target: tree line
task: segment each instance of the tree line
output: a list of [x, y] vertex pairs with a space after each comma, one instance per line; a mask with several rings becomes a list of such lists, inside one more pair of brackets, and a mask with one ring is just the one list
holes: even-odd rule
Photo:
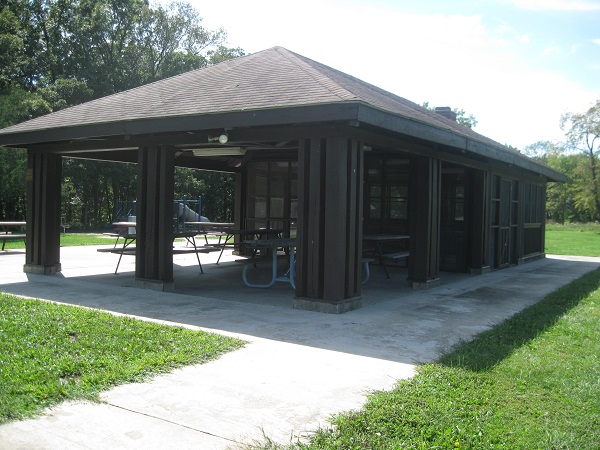
[[[209, 30], [204, 27], [199, 13], [188, 3], [176, 1], [165, 5], [153, 4], [145, 0], [0, 0], [0, 128], [84, 102], [243, 55], [243, 49], [226, 47], [226, 34], [223, 29]], [[62, 210], [63, 221], [77, 228], [96, 228], [112, 222], [116, 200], [134, 200], [136, 193], [136, 168], [132, 165], [63, 158]], [[233, 197], [231, 175], [177, 169], [175, 196], [195, 198], [202, 194], [205, 214], [216, 220], [228, 220], [233, 212], [228, 199]], [[25, 219], [25, 181], [26, 151], [18, 149], [0, 148], [0, 219]]]
[[566, 138], [560, 142], [541, 141], [529, 146], [524, 150], [525, 154], [566, 175], [569, 180], [565, 183], [549, 183], [547, 193], [547, 207], [546, 211], [547, 219], [563, 224], [569, 222], [591, 222], [600, 220], [599, 154], [600, 148], [600, 98], [586, 112], [576, 113], [570, 112], [563, 115], [561, 119], [561, 126]]
[[[186, 2], [152, 5], [146, 0], [0, 0], [0, 128], [87, 101], [243, 55], [243, 49], [226, 47], [226, 31], [204, 29], [199, 12]], [[566, 113], [560, 122], [566, 137], [562, 142], [539, 142], [524, 148], [523, 153], [567, 175], [568, 183], [549, 183], [547, 195], [547, 218], [562, 223], [572, 221], [583, 222], [600, 220], [600, 196], [598, 156], [600, 141], [600, 99], [584, 113]], [[78, 229], [99, 228], [113, 221], [117, 200], [134, 200], [136, 195], [136, 167], [131, 165], [63, 158], [62, 221]], [[231, 175], [177, 168], [174, 197], [194, 199], [202, 195], [203, 214], [214, 220], [229, 221], [233, 214], [233, 184]], [[0, 220], [24, 220], [26, 214], [25, 181], [26, 151], [17, 149], [0, 148]], [[477, 123], [476, 119], [462, 110], [455, 110], [458, 122], [472, 129]]]

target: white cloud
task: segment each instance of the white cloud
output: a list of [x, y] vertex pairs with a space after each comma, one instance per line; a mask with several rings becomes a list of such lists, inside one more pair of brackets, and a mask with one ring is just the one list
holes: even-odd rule
[[547, 57], [561, 53], [561, 51], [559, 47], [555, 46], [548, 46], [542, 51], [542, 55], [545, 57]]
[[[477, 131], [495, 140], [522, 148], [539, 140], [561, 139], [562, 135], [559, 126], [560, 115], [564, 112], [582, 110], [600, 94], [588, 91], [558, 75], [534, 70], [530, 56], [524, 53], [526, 46], [519, 42], [515, 32], [499, 35], [496, 29], [487, 29], [479, 15], [406, 14], [398, 9], [329, 0], [306, 0], [300, 4], [270, 0], [263, 0], [258, 10], [254, 1], [230, 0], [226, 3], [231, 14], [223, 10], [223, 3], [206, 0], [193, 0], [209, 28], [223, 27], [228, 33], [229, 45], [242, 48], [251, 53], [278, 45], [352, 75], [417, 103], [429, 101], [431, 105], [456, 107], [474, 115], [478, 121]], [[549, 54], [557, 49], [548, 48]]]
[[552, 0], [509, 0], [509, 2], [516, 6], [524, 9], [539, 10], [551, 10], [570, 11], [579, 12], [600, 11], [600, 3], [590, 1]]
[[529, 35], [525, 35], [527, 34], [519, 36], [518, 35], [517, 39], [519, 42], [528, 44], [531, 41]]
[[600, 45], [600, 39], [596, 39], [592, 40], [593, 43], [597, 45]]

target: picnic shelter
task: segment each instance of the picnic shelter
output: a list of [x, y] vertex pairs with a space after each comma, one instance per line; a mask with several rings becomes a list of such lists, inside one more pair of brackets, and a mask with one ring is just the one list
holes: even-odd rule
[[25, 272], [48, 274], [60, 271], [61, 189], [61, 161], [64, 156], [137, 164], [137, 237], [135, 275], [140, 286], [166, 290], [173, 286], [172, 215], [175, 166], [235, 173], [235, 211], [233, 220], [237, 228], [281, 228], [284, 236], [297, 239], [294, 302], [296, 308], [340, 313], [360, 306], [365, 236], [409, 235], [403, 254], [407, 256], [409, 282], [418, 289], [438, 283], [440, 271], [483, 273], [544, 257], [546, 183], [566, 180], [563, 175], [510, 148], [457, 123], [450, 108], [429, 109], [281, 47], [276, 47], [71, 107], [0, 130], [0, 146], [27, 148], [27, 215]]

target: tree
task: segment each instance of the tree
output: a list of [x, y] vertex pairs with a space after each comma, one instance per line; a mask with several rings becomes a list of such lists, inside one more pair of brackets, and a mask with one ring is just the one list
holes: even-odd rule
[[547, 141], [539, 141], [523, 149], [524, 154], [566, 175], [569, 180], [565, 183], [549, 183], [547, 187], [546, 214], [547, 219], [563, 224], [568, 221], [589, 221], [591, 216], [582, 192], [584, 186], [581, 182], [582, 177], [577, 175], [586, 167], [586, 161], [583, 155], [568, 152], [564, 144]]
[[[185, 2], [174, 2], [165, 6], [151, 6], [148, 0], [2, 0], [0, 12], [0, 127], [4, 127], [76, 104], [242, 55], [243, 49], [225, 47], [226, 33], [222, 29], [208, 30], [202, 26], [202, 20], [197, 11]], [[64, 158], [63, 209], [64, 219], [74, 226], [89, 227], [99, 226], [112, 220], [112, 209], [117, 199], [133, 199], [135, 195], [135, 168], [121, 164], [110, 164]], [[24, 170], [26, 163], [26, 152], [13, 149], [0, 149], [0, 171], [3, 175], [0, 190], [0, 217], [23, 218], [25, 213], [25, 193]], [[193, 189], [193, 195], [202, 194], [205, 205], [218, 217], [225, 217], [228, 213], [223, 207], [223, 195], [211, 189], [221, 178], [200, 171], [196, 176], [209, 188]]]
[[177, 168], [175, 179], [175, 195], [176, 199], [181, 199], [185, 196], [189, 200], [196, 200], [199, 195], [202, 199], [202, 214], [213, 221], [222, 222], [229, 222], [233, 220], [234, 175], [226, 173], [198, 170], [183, 168]]
[[17, 73], [24, 64], [25, 60], [23, 53], [24, 46], [23, 35], [18, 17], [13, 12], [10, 8], [4, 7], [0, 10], [0, 92], [8, 86], [11, 82], [13, 75]]
[[7, 220], [20, 220], [25, 217], [26, 207], [26, 200], [25, 171], [27, 163], [27, 158], [25, 150], [0, 148], [0, 168], [2, 171], [2, 181], [0, 184], [0, 218]]
[[565, 133], [567, 140], [567, 144], [571, 150], [577, 151], [586, 155], [588, 163], [589, 175], [589, 183], [591, 198], [590, 199], [594, 206], [594, 219], [600, 218], [600, 202], [598, 180], [598, 152], [600, 149], [600, 100], [597, 100], [595, 104], [588, 109], [585, 113], [566, 113], [561, 118], [561, 128]]

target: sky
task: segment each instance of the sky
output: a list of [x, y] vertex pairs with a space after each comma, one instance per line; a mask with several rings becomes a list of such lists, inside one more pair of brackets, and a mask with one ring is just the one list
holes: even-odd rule
[[449, 106], [473, 115], [478, 122], [474, 130], [497, 141], [521, 149], [541, 140], [564, 141], [564, 134], [560, 128], [561, 115], [567, 112], [583, 113], [600, 97], [600, 0], [294, 0], [188, 0], [199, 12], [207, 29], [223, 28], [227, 33], [227, 47], [241, 47], [247, 54], [279, 46], [342, 71], [419, 104], [426, 102], [431, 106]]

